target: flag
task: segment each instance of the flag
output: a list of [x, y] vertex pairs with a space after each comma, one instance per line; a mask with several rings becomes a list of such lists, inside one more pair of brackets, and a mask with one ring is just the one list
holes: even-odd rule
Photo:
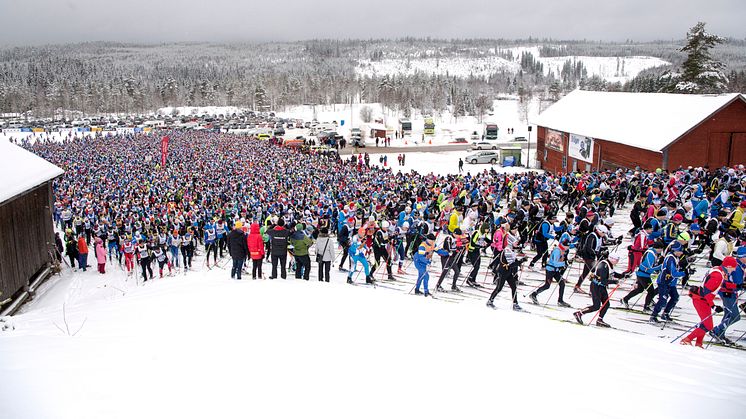
[[168, 147], [169, 137], [167, 136], [163, 136], [161, 142], [161, 167], [165, 167], [168, 151]]

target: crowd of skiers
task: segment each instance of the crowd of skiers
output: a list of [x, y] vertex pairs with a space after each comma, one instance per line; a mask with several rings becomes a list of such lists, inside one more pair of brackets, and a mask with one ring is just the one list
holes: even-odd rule
[[[515, 310], [521, 310], [517, 290], [523, 268], [544, 271], [545, 281], [528, 295], [533, 303], [556, 282], [559, 306], [566, 307], [566, 287], [574, 262], [582, 266], [571, 292], [589, 294], [593, 304], [573, 314], [581, 324], [585, 314], [595, 313], [597, 326], [607, 327], [604, 317], [619, 282], [635, 275], [635, 288], [620, 299], [622, 307], [632, 310], [643, 296], [642, 310], [650, 313], [650, 322], [667, 321], [679, 301], [679, 287], [687, 290], [702, 321], [697, 329], [681, 342], [701, 344], [705, 333], [726, 342], [725, 329], [739, 319], [738, 297], [742, 289], [746, 254], [744, 228], [746, 205], [746, 172], [743, 167], [709, 169], [691, 168], [668, 171], [623, 170], [575, 173], [498, 173], [493, 170], [446, 176], [398, 173], [361, 163], [356, 157], [308, 155], [259, 141], [218, 133], [170, 132], [170, 149], [165, 167], [160, 166], [159, 142], [144, 134], [24, 144], [27, 148], [65, 169], [65, 175], [54, 182], [54, 218], [65, 237], [56, 244], [61, 257], [64, 252], [71, 266], [86, 270], [89, 246], [93, 246], [100, 273], [104, 273], [107, 259], [134, 273], [137, 264], [144, 280], [153, 279], [153, 264], [160, 273], [191, 269], [195, 252], [203, 250], [205, 267], [214, 268], [225, 255], [232, 259], [231, 277], [241, 280], [246, 262], [251, 261], [251, 277], [263, 278], [262, 261], [271, 261], [270, 279], [285, 278], [291, 266], [297, 278], [309, 279], [315, 254], [319, 281], [328, 281], [332, 265], [347, 273], [348, 283], [364, 273], [365, 283], [374, 283], [374, 272], [383, 268], [389, 281], [404, 273], [411, 260], [418, 273], [413, 293], [459, 292], [458, 281], [463, 273], [468, 287], [485, 287], [477, 279], [485, 257], [494, 288], [486, 301], [490, 307], [507, 282]], [[615, 210], [632, 204], [626, 270], [617, 273], [623, 235], [612, 236]], [[703, 278], [692, 278], [694, 261], [706, 257], [711, 268]], [[429, 288], [429, 267], [437, 254], [441, 267], [434, 289]], [[712, 309], [726, 311], [721, 325], [713, 327]], [[530, 261], [524, 252], [530, 248], [536, 254]], [[713, 302], [718, 294], [723, 308]], [[685, 288], [690, 281], [703, 284]], [[451, 274], [450, 286], [443, 287]]]

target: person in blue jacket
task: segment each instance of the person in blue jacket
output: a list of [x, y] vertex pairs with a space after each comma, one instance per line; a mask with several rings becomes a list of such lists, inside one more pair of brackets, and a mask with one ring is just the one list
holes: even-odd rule
[[220, 254], [220, 258], [224, 258], [224, 253], [227, 248], [227, 236], [230, 231], [227, 226], [221, 218], [214, 226], [216, 233], [216, 238], [217, 246], [219, 250]]
[[656, 242], [646, 250], [642, 257], [640, 264], [636, 272], [637, 281], [634, 288], [626, 296], [621, 299], [621, 302], [625, 308], [629, 309], [629, 303], [630, 299], [643, 292], [647, 291], [643, 309], [644, 312], [650, 311], [650, 305], [658, 290], [653, 286], [651, 276], [656, 273], [660, 272], [662, 265], [657, 263], [661, 253], [665, 246], [661, 242]]
[[562, 307], [571, 307], [568, 303], [564, 302], [565, 281], [563, 277], [564, 273], [567, 268], [567, 258], [570, 246], [570, 242], [560, 240], [559, 244], [551, 252], [546, 267], [545, 284], [529, 295], [534, 304], [539, 304], [537, 297], [541, 292], [548, 290], [553, 280], [558, 282], [559, 292], [558, 305]]
[[726, 329], [731, 325], [739, 321], [740, 317], [738, 304], [739, 289], [742, 289], [744, 285], [744, 273], [746, 270], [746, 246], [742, 246], [737, 248], [734, 253], [737, 263], [736, 269], [722, 283], [718, 293], [721, 298], [724, 311], [724, 315], [719, 325], [709, 332], [714, 339], [727, 344], [734, 343], [725, 336]]
[[204, 245], [206, 250], [206, 254], [205, 259], [207, 268], [210, 268], [210, 263], [209, 259], [211, 252], [213, 255], [213, 261], [215, 265], [217, 262], [217, 248], [216, 241], [217, 235], [215, 227], [208, 219], [203, 229], [204, 233]]
[[430, 233], [420, 245], [414, 256], [414, 263], [418, 273], [418, 277], [414, 291], [415, 295], [423, 294], [420, 290], [420, 286], [424, 284], [424, 296], [430, 296], [428, 285], [429, 281], [429, 274], [427, 270], [431, 262], [432, 256], [434, 250], [435, 236]]
[[669, 251], [663, 260], [661, 271], [657, 279], [658, 289], [658, 300], [654, 308], [649, 322], [658, 323], [658, 314], [663, 310], [662, 320], [671, 321], [670, 313], [674, 308], [679, 299], [679, 295], [677, 289], [677, 283], [680, 278], [684, 277], [685, 272], [679, 269], [678, 263], [680, 258], [683, 253], [683, 246], [678, 241], [669, 247]]
[[370, 267], [366, 257], [367, 249], [365, 245], [365, 228], [361, 228], [356, 232], [358, 233], [353, 235], [348, 252], [352, 264], [351, 269], [348, 274], [347, 283], [352, 284], [353, 282], [352, 278], [358, 263], [362, 264], [366, 278], [366, 283], [372, 284], [373, 280], [370, 274]]
[[556, 214], [550, 213], [545, 220], [542, 221], [540, 225], [539, 230], [535, 235], [533, 241], [536, 246], [536, 256], [531, 261], [527, 267], [532, 270], [535, 263], [541, 258], [542, 267], [546, 266], [548, 254], [548, 241], [555, 239], [553, 224], [556, 220]]

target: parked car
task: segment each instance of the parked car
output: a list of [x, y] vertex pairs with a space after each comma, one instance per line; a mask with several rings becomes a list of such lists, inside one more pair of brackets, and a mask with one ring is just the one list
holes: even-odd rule
[[451, 140], [449, 143], [454, 144], [463, 144], [469, 142], [463, 137], [457, 137], [459, 138], [455, 138], [452, 142]]
[[499, 158], [499, 152], [495, 151], [478, 151], [480, 152], [473, 153], [469, 155], [465, 158], [466, 162], [472, 164], [489, 163], [494, 165], [498, 162]]
[[513, 141], [518, 142], [527, 142], [527, 141], [526, 137], [520, 136], [516, 137], [514, 137]]
[[498, 149], [498, 145], [496, 143], [487, 141], [477, 141], [472, 143], [471, 149], [476, 150], [496, 150]]

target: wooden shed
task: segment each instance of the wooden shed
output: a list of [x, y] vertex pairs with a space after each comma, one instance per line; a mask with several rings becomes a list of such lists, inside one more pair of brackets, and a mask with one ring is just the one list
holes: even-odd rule
[[537, 125], [537, 159], [541, 167], [549, 171], [560, 172], [638, 167], [648, 170], [659, 168], [668, 169], [691, 166], [712, 168], [746, 163], [746, 99], [742, 94], [700, 95], [650, 93], [598, 92], [576, 90], [554, 104], [532, 121]]
[[63, 170], [30, 152], [7, 141], [0, 141], [0, 228], [0, 293], [0, 301], [17, 295], [26, 290], [32, 278], [48, 267], [52, 259], [50, 252], [54, 246], [54, 233], [52, 213], [52, 180], [63, 174]]

